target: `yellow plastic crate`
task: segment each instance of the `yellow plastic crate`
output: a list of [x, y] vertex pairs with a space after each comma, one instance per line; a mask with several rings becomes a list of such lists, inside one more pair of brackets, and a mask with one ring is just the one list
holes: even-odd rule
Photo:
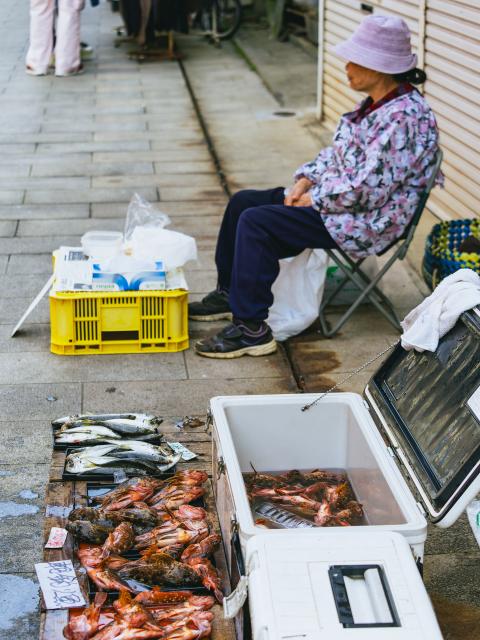
[[188, 348], [188, 292], [181, 290], [172, 291], [100, 292], [66, 292], [50, 294], [51, 350], [54, 354], [64, 355], [138, 353], [159, 352], [177, 352]]

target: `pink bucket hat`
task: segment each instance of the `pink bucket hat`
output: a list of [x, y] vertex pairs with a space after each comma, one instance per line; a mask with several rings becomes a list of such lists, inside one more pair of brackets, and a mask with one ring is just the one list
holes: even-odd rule
[[395, 17], [376, 15], [372, 15], [364, 18], [358, 27], [349, 39], [339, 44], [334, 48], [334, 52], [340, 57], [369, 69], [389, 74], [397, 74], [406, 72], [416, 67], [417, 61], [417, 56], [412, 54], [409, 28], [403, 19]]

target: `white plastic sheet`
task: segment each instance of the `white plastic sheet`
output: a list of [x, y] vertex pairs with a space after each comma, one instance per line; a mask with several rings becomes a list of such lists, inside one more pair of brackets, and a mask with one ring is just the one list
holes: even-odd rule
[[317, 249], [306, 249], [296, 257], [280, 260], [280, 272], [272, 288], [274, 299], [267, 321], [276, 340], [283, 341], [294, 335], [298, 334], [312, 324], [318, 316], [319, 308], [322, 298], [325, 281], [328, 258], [324, 250]]

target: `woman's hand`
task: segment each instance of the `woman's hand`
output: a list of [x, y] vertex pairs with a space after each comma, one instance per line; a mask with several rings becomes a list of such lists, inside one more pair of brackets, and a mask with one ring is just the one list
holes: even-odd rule
[[293, 203], [293, 206], [298, 207], [311, 207], [313, 206], [313, 202], [311, 197], [310, 192], [307, 192], [303, 194]]
[[301, 178], [296, 182], [290, 190], [284, 201], [284, 206], [312, 206], [310, 205], [298, 204], [299, 199], [303, 197], [309, 190], [313, 184], [311, 181], [306, 178]]

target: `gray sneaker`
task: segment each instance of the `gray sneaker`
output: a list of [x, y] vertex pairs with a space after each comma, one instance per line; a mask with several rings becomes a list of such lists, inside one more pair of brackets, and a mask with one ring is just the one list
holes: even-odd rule
[[199, 341], [195, 345], [195, 352], [199, 355], [205, 357], [219, 359], [230, 359], [248, 355], [257, 357], [271, 354], [276, 351], [277, 346], [270, 329], [266, 323], [261, 323], [257, 331], [250, 330], [243, 322], [234, 320], [217, 334]]
[[199, 302], [193, 302], [188, 305], [188, 315], [190, 319], [198, 321], [205, 321], [228, 320], [232, 320], [232, 314], [228, 299], [228, 294], [216, 290], [209, 293]]

